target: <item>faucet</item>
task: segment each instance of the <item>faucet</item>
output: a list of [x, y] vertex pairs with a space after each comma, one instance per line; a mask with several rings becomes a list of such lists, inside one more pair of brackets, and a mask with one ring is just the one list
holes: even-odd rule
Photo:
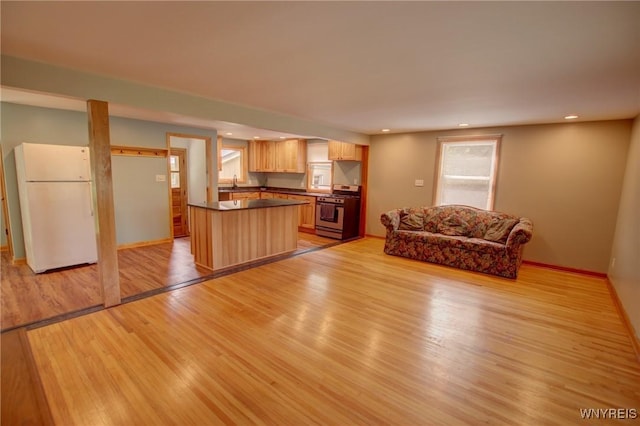
[[233, 181], [232, 188], [234, 189], [238, 187], [237, 184], [237, 175], [235, 174], [233, 175], [233, 179], [232, 183]]

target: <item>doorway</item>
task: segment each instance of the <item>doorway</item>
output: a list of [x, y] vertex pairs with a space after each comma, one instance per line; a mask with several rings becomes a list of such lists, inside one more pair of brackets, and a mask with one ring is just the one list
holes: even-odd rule
[[9, 222], [9, 214], [6, 196], [6, 187], [4, 175], [4, 155], [1, 145], [0, 147], [0, 196], [2, 207], [0, 211], [0, 222], [2, 235], [0, 235], [0, 251], [8, 250], [9, 258], [13, 261], [14, 257], [11, 233]]
[[171, 198], [171, 206], [173, 230], [173, 234], [174, 238], [188, 236], [189, 232], [187, 220], [188, 213], [187, 212], [187, 176], [186, 149], [180, 148], [171, 148], [170, 153], [170, 176]]

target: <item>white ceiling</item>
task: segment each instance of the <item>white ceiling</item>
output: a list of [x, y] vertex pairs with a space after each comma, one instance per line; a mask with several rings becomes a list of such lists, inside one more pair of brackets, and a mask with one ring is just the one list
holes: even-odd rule
[[[561, 122], [566, 114], [576, 114], [585, 121], [636, 117], [640, 112], [640, 2], [175, 2], [2, 2], [2, 53], [266, 110], [278, 112], [361, 133], [376, 134], [386, 127], [393, 132], [456, 128], [462, 121], [473, 127]], [[144, 119], [190, 121], [189, 117], [148, 116]], [[219, 127], [225, 123], [203, 121], [192, 125]], [[121, 114], [151, 114], [137, 110]]]

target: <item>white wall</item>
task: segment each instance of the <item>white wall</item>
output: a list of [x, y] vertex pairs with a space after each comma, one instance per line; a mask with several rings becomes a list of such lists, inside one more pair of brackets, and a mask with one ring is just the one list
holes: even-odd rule
[[[399, 207], [432, 205], [436, 163], [437, 137], [466, 135], [503, 134], [494, 209], [530, 218], [534, 225], [533, 238], [524, 248], [524, 258], [531, 261], [584, 270], [605, 273], [608, 268], [632, 126], [632, 120], [522, 126], [412, 133], [373, 136], [370, 144], [367, 219], [367, 234], [384, 235], [384, 229], [380, 223], [380, 213]], [[417, 179], [424, 179], [424, 186], [416, 187], [413, 182]]]
[[328, 161], [328, 141], [324, 140], [311, 139], [307, 141], [307, 162], [324, 162]]
[[187, 176], [188, 202], [198, 203], [199, 202], [206, 202], [206, 143], [204, 139], [197, 139], [185, 137], [174, 136], [170, 136], [170, 146], [173, 147], [186, 149], [187, 153]]
[[629, 152], [627, 160], [619, 208], [608, 276], [615, 288], [619, 298], [635, 330], [636, 336], [640, 339], [640, 191], [640, 115], [634, 121]]
[[80, 99], [96, 99], [108, 102], [203, 119], [224, 121], [293, 134], [308, 135], [363, 144], [369, 144], [369, 137], [363, 134], [347, 131], [291, 116], [252, 108], [150, 86], [118, 79], [92, 74], [10, 56], [2, 55], [0, 62], [2, 85], [10, 87], [60, 95]]
[[156, 175], [167, 175], [167, 163], [165, 158], [122, 156], [112, 156], [112, 171], [114, 206], [116, 229], [116, 240], [118, 245], [155, 241], [170, 238], [170, 212], [168, 201], [168, 178], [163, 182], [156, 182]]
[[[169, 182], [155, 182], [156, 174], [167, 174], [167, 161], [162, 158], [112, 156], [112, 170], [114, 189], [114, 207], [116, 211], [116, 236], [118, 245], [160, 240], [170, 237], [169, 204]], [[0, 135], [5, 163], [5, 175], [10, 224], [15, 258], [25, 258], [13, 148], [23, 142], [84, 146], [89, 145], [87, 113], [52, 109], [5, 103], [0, 103], [2, 125]], [[166, 148], [166, 132], [209, 136], [215, 142], [217, 135], [215, 131], [168, 125], [159, 123], [110, 117], [110, 136], [112, 145], [136, 146]]]

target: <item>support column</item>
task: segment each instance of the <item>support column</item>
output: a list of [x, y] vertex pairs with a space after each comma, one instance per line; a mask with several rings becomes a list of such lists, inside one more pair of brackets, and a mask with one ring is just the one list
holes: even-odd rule
[[115, 226], [115, 217], [113, 197], [113, 193], [108, 103], [103, 101], [93, 100], [88, 100], [87, 105], [91, 162], [92, 167], [93, 195], [95, 204], [97, 237], [98, 267], [99, 280], [102, 292], [103, 306], [108, 307], [121, 304]]

